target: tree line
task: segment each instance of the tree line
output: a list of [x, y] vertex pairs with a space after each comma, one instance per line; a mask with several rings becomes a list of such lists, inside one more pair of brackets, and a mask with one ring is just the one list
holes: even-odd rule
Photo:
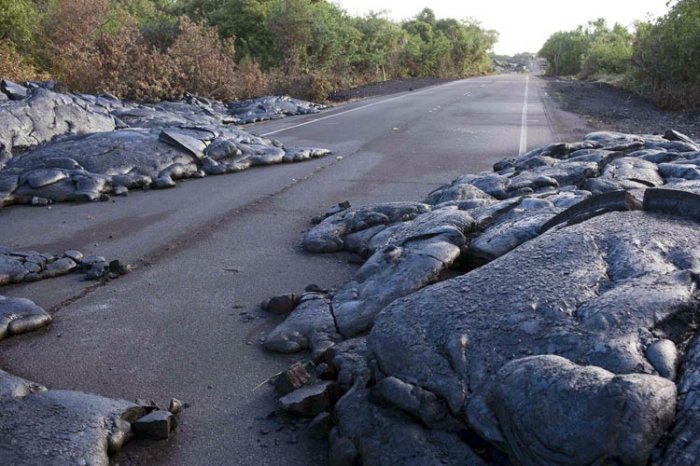
[[177, 99], [187, 92], [226, 101], [271, 93], [287, 93], [300, 97], [321, 99], [336, 89], [381, 80], [414, 77], [458, 78], [487, 73], [491, 70], [490, 52], [497, 39], [496, 32], [484, 29], [474, 20], [438, 19], [428, 7], [409, 20], [395, 22], [379, 12], [354, 17], [337, 5], [324, 0], [0, 0], [0, 76], [18, 81], [55, 79], [68, 90], [93, 93], [107, 91], [124, 98], [147, 100]]
[[610, 27], [603, 18], [571, 31], [562, 31], [552, 34], [539, 52], [540, 56], [546, 59], [548, 64], [547, 73], [551, 75], [576, 75], [583, 79], [598, 79], [613, 76], [625, 87], [651, 100], [663, 108], [674, 109], [700, 108], [700, 0], [676, 0], [669, 2], [667, 14], [654, 20], [636, 22], [633, 32], [618, 23]]

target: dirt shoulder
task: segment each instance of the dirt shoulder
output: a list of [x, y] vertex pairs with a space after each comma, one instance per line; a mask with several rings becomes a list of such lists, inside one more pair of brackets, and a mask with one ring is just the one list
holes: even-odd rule
[[592, 128], [619, 131], [628, 133], [645, 134], [663, 133], [667, 129], [675, 129], [695, 139], [700, 139], [700, 109], [689, 111], [666, 111], [658, 109], [654, 104], [631, 92], [603, 83], [558, 80], [553, 78], [544, 78], [547, 91], [564, 110], [582, 116]]
[[429, 86], [437, 85], [451, 81], [451, 79], [435, 78], [417, 78], [413, 79], [393, 80], [381, 82], [373, 83], [345, 90], [340, 90], [333, 93], [328, 96], [328, 101], [333, 102], [343, 102], [355, 99], [379, 96], [414, 90]]

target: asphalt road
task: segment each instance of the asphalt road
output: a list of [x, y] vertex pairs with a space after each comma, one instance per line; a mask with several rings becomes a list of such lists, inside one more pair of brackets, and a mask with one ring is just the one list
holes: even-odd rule
[[308, 255], [298, 246], [311, 217], [346, 199], [354, 205], [380, 201], [418, 200], [434, 188], [462, 174], [488, 170], [495, 161], [550, 142], [578, 138], [585, 124], [558, 110], [544, 94], [542, 82], [534, 76], [508, 75], [458, 81], [435, 87], [343, 105], [317, 115], [290, 118], [251, 127], [251, 132], [277, 138], [289, 146], [312, 146], [333, 149], [335, 156], [304, 163], [261, 168], [236, 174], [182, 182], [174, 189], [137, 193], [105, 203], [43, 207], [13, 207], [0, 211], [0, 238], [16, 247], [58, 253], [71, 248], [139, 264], [135, 272], [102, 286], [72, 276], [3, 289], [2, 294], [28, 297], [51, 311], [56, 319], [48, 329], [0, 343], [0, 367], [53, 388], [77, 389], [125, 399], [152, 399], [164, 405], [173, 396], [190, 404], [174, 437], [168, 441], [131, 443], [114, 462], [118, 464], [237, 465], [321, 465], [327, 463], [325, 442], [308, 440], [302, 432], [265, 417], [275, 409], [271, 393], [264, 381], [296, 359], [263, 352], [258, 339], [276, 322], [257, 309], [259, 302], [272, 295], [301, 290], [311, 282], [328, 288], [346, 281], [357, 268], [343, 255]]

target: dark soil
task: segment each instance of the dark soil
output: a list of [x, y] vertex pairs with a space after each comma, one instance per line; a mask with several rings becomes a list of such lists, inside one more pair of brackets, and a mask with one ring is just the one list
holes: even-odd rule
[[649, 134], [662, 133], [668, 129], [674, 129], [687, 135], [696, 140], [700, 139], [700, 109], [685, 111], [665, 111], [658, 108], [654, 104], [634, 93], [604, 83], [573, 81], [565, 81], [554, 79], [547, 79], [547, 90], [558, 102], [563, 110], [583, 116], [593, 128], [639, 134]]
[[354, 99], [385, 95], [414, 90], [425, 87], [452, 81], [448, 79], [436, 78], [417, 78], [415, 79], [393, 80], [368, 84], [351, 89], [336, 91], [328, 96], [328, 100], [332, 102], [344, 102]]

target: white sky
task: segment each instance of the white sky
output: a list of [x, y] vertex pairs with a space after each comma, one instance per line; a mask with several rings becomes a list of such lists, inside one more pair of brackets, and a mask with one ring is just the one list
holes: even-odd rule
[[415, 16], [426, 6], [431, 8], [438, 18], [453, 18], [460, 19], [471, 17], [481, 22], [484, 28], [497, 30], [500, 35], [494, 51], [500, 54], [514, 54], [520, 52], [537, 52], [552, 33], [562, 30], [569, 30], [603, 16], [611, 24], [618, 22], [631, 27], [635, 20], [644, 20], [648, 14], [659, 16], [667, 12], [666, 0], [483, 0], [460, 1], [438, 0], [334, 0], [352, 15], [363, 15], [369, 12], [386, 10], [392, 19], [401, 20]]

